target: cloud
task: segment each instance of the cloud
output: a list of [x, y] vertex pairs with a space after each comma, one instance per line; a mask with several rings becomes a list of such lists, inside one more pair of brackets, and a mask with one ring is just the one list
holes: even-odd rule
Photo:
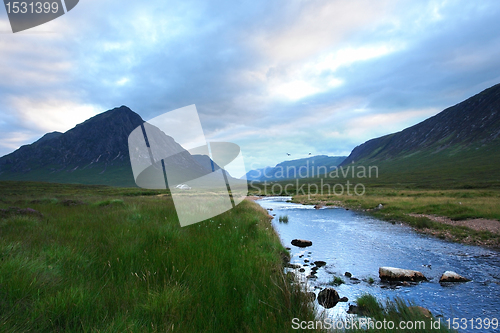
[[17, 111], [17, 117], [21, 125], [25, 128], [29, 128], [38, 131], [48, 132], [57, 131], [64, 132], [74, 127], [74, 126], [101, 112], [97, 107], [90, 105], [78, 104], [70, 100], [56, 99], [57, 98], [47, 99], [30, 99], [25, 97], [19, 98], [13, 97], [10, 101], [11, 107]]
[[49, 131], [68, 129], [94, 114], [122, 105], [127, 105], [147, 120], [171, 110], [195, 103], [208, 138], [237, 142], [242, 148], [245, 160], [258, 166], [273, 165], [287, 158], [286, 153], [291, 152], [293, 158], [309, 154], [348, 154], [354, 147], [373, 137], [403, 129], [500, 81], [500, 20], [500, 3], [493, 1], [354, 1], [200, 1], [157, 1], [125, 3], [117, 0], [85, 0], [63, 17], [22, 33], [10, 34], [5, 12], [0, 13], [0, 54], [1, 68], [0, 97], [4, 102], [0, 107], [0, 128], [3, 134], [0, 155], [10, 152], [17, 145], [29, 143]]

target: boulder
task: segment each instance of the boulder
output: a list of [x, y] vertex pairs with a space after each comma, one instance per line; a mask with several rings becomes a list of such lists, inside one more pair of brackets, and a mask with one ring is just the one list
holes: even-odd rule
[[295, 239], [291, 241], [291, 244], [298, 247], [307, 247], [312, 245], [312, 241], [299, 239]]
[[325, 288], [318, 294], [317, 299], [319, 304], [326, 308], [331, 308], [333, 307], [339, 302], [340, 298], [336, 290], [332, 288]]
[[452, 271], [445, 271], [447, 272], [443, 273], [439, 281], [440, 283], [443, 282], [466, 282], [470, 281], [470, 280]]
[[411, 281], [415, 282], [420, 281], [427, 281], [427, 279], [421, 272], [417, 271], [397, 268], [391, 267], [379, 267], [379, 276], [381, 280], [392, 281]]
[[319, 209], [323, 206], [319, 205], [316, 205], [315, 204], [314, 209]]
[[322, 267], [326, 265], [326, 262], [324, 261], [314, 261], [314, 263], [318, 268], [321, 267]]
[[351, 276], [353, 275], [349, 272], [345, 272], [345, 274], [344, 275], [349, 278], [353, 277]]
[[348, 302], [348, 298], [347, 297], [343, 297], [339, 299], [339, 302]]

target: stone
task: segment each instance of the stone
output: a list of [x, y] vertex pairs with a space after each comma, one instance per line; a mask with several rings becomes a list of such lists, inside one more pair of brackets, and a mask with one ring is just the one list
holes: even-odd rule
[[452, 271], [445, 271], [447, 272], [443, 273], [439, 281], [440, 283], [445, 282], [466, 282], [470, 281], [470, 280]]
[[339, 301], [340, 302], [348, 302], [348, 298], [344, 296], [345, 297], [340, 298]]
[[321, 267], [322, 267], [326, 265], [326, 262], [324, 261], [314, 261], [314, 263], [318, 268]]
[[336, 290], [332, 288], [324, 288], [318, 295], [317, 299], [319, 304], [326, 308], [331, 308], [333, 307], [339, 302], [340, 298]]
[[345, 272], [345, 274], [344, 275], [349, 278], [353, 277], [351, 276], [353, 275], [349, 272]]
[[295, 239], [291, 241], [291, 244], [298, 247], [307, 247], [312, 245], [312, 241], [300, 239]]
[[349, 304], [349, 307], [347, 313], [350, 314], [357, 314], [359, 311], [357, 306], [352, 304]]
[[398, 268], [390, 267], [379, 267], [379, 276], [381, 280], [392, 281], [410, 281], [414, 282], [421, 281], [427, 281], [427, 279], [421, 272], [412, 270]]

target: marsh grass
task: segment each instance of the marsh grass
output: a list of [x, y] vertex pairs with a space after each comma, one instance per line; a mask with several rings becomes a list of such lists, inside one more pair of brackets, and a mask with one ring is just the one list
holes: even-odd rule
[[[314, 310], [299, 286], [283, 276], [282, 261], [288, 255], [273, 230], [264, 210], [254, 203], [245, 201], [230, 211], [206, 221], [183, 228], [179, 226], [172, 201], [167, 191], [147, 191], [96, 186], [46, 184], [41, 183], [0, 182], [0, 208], [5, 208], [14, 203], [21, 208], [29, 207], [43, 213], [42, 217], [16, 216], [0, 219], [0, 330], [6, 332], [228, 332], [289, 332], [292, 317], [314, 320]], [[73, 200], [84, 204], [61, 205], [62, 200]]]
[[279, 219], [278, 219], [280, 223], [288, 223], [288, 215], [283, 215], [285, 216], [279, 216]]
[[[372, 320], [383, 321], [387, 322], [392, 321], [395, 325], [395, 329], [373, 329], [375, 328], [355, 330], [348, 330], [348, 332], [453, 332], [452, 330], [448, 330], [443, 320], [441, 320], [440, 329], [431, 329], [431, 322], [437, 320], [432, 316], [422, 312], [414, 303], [407, 302], [400, 298], [388, 299], [384, 303], [380, 302], [372, 295], [368, 294], [364, 294], [356, 299], [358, 311], [358, 316], [371, 318]], [[399, 329], [399, 322], [403, 322], [406, 326], [410, 321], [414, 326], [410, 329]], [[420, 322], [421, 326], [417, 326], [415, 322]]]
[[337, 286], [338, 286], [345, 283], [345, 282], [342, 278], [338, 276], [334, 276], [331, 281], [328, 282], [328, 285]]

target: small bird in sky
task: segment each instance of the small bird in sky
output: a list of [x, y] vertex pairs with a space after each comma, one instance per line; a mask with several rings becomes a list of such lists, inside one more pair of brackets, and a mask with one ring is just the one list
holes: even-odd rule
[[289, 153], [286, 154], [289, 156], [291, 156], [291, 154]]
[[311, 153], [308, 154], [311, 155]]

